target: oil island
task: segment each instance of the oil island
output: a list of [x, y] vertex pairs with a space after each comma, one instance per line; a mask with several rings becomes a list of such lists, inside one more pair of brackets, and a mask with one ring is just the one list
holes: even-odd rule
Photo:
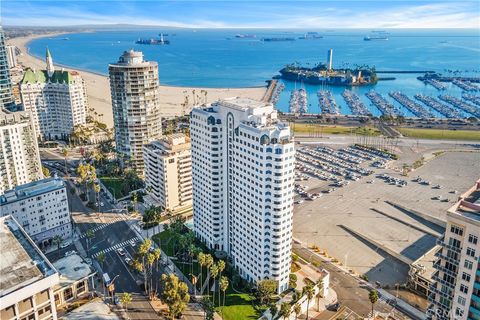
[[329, 48], [327, 58], [327, 63], [321, 63], [315, 67], [311, 68], [303, 67], [296, 64], [288, 65], [279, 71], [281, 75], [279, 77], [286, 80], [295, 81], [299, 81], [312, 84], [321, 84], [343, 86], [358, 86], [375, 84], [379, 80], [375, 71], [375, 67], [370, 67], [366, 65], [358, 67], [354, 69], [347, 68], [343, 69], [333, 69], [333, 50]]

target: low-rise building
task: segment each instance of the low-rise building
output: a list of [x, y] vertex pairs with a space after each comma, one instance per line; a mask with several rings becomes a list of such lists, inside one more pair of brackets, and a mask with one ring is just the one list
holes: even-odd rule
[[192, 205], [192, 184], [190, 139], [183, 134], [179, 133], [170, 135], [143, 146], [143, 153], [145, 168], [145, 182], [149, 197], [146, 198], [150, 205], [158, 206], [170, 211], [179, 211], [189, 209]]
[[91, 288], [94, 289], [94, 283], [93, 278], [96, 273], [84, 259], [76, 253], [62, 258], [52, 263], [59, 274], [59, 283], [54, 288], [54, 298], [56, 306], [59, 307], [63, 306], [69, 302], [82, 297], [88, 294]]
[[19, 222], [33, 240], [42, 247], [48, 245], [52, 245], [54, 236], [60, 236], [64, 239], [71, 237], [72, 231], [71, 217], [68, 205], [67, 193], [64, 181], [60, 178], [54, 178], [44, 179], [15, 187], [16, 188], [6, 191], [0, 198], [0, 216], [11, 215]]
[[59, 282], [59, 276], [52, 264], [46, 258], [28, 235], [12, 216], [0, 217], [0, 248], [2, 248], [0, 262], [0, 319], [5, 320], [14, 320], [33, 319], [44, 320], [57, 319], [56, 309], [54, 300], [53, 289]]
[[432, 277], [436, 270], [434, 268], [434, 264], [437, 259], [436, 256], [440, 246], [434, 246], [434, 247], [412, 263], [409, 270], [408, 277], [408, 285], [410, 289], [420, 294], [425, 297], [428, 297], [430, 294], [430, 289], [433, 283]]

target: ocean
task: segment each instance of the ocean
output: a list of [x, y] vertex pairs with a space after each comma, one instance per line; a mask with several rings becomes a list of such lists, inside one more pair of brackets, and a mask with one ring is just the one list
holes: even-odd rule
[[[328, 49], [333, 49], [333, 66], [339, 68], [343, 66], [367, 65], [375, 66], [377, 70], [431, 70], [447, 75], [453, 73], [480, 77], [480, 30], [419, 30], [405, 29], [387, 30], [389, 41], [363, 41], [364, 36], [371, 35], [371, 30], [280, 30], [198, 29], [163, 29], [161, 30], [104, 31], [63, 35], [57, 37], [36, 39], [29, 43], [30, 54], [43, 58], [48, 46], [56, 63], [108, 75], [108, 63], [116, 62], [124, 50], [133, 49], [143, 52], [147, 60], [157, 61], [159, 65], [160, 81], [164, 85], [202, 87], [245, 87], [262, 86], [287, 64], [297, 62], [306, 66], [313, 66], [321, 62], [326, 62]], [[381, 114], [363, 94], [372, 89], [384, 95], [387, 100], [404, 111], [405, 116], [413, 115], [388, 96], [389, 91], [401, 91], [411, 98], [418, 92], [436, 97], [442, 92], [461, 97], [462, 90], [450, 83], [448, 89], [441, 92], [415, 78], [421, 74], [381, 74], [397, 78], [391, 81], [381, 81], [372, 86], [352, 88], [375, 116]], [[322, 89], [331, 90], [343, 114], [351, 113], [341, 94], [345, 87], [323, 87], [285, 81], [286, 88], [280, 96], [277, 106], [280, 111], [287, 111], [291, 90], [303, 87], [308, 91], [309, 113], [320, 113], [316, 91]], [[158, 38], [160, 32], [168, 34], [169, 45], [140, 45], [134, 43], [138, 39]], [[296, 41], [274, 42], [260, 41], [264, 37], [294, 37]], [[303, 40], [299, 38], [307, 32], [317, 32], [324, 38]], [[256, 38], [236, 38], [235, 34], [254, 34]], [[437, 116], [442, 116], [434, 111]]]

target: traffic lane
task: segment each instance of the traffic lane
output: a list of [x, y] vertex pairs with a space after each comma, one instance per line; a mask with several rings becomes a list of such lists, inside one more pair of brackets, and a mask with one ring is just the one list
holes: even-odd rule
[[[368, 298], [369, 290], [362, 283], [362, 282], [350, 275], [345, 273], [330, 263], [326, 262], [312, 254], [309, 250], [294, 243], [293, 246], [294, 252], [307, 261], [311, 257], [312, 260], [319, 263], [320, 265], [319, 269], [326, 269], [330, 274], [330, 279], [331, 287], [336, 291], [339, 302], [344, 305], [355, 311], [360, 315], [367, 316], [371, 311], [371, 305]], [[392, 307], [382, 302], [378, 302], [375, 307], [375, 310], [382, 312], [391, 312]]]
[[119, 255], [116, 251], [112, 251], [105, 254], [105, 261], [103, 264], [103, 272], [108, 274], [111, 280], [118, 275], [114, 282], [115, 292], [142, 293], [136, 279], [132, 273], [130, 269], [126, 264], [123, 257]]
[[[105, 227], [98, 230], [94, 233], [95, 237], [92, 239], [91, 246], [91, 254], [101, 251], [105, 250], [117, 244], [133, 239], [137, 239], [137, 236], [135, 232], [131, 230], [127, 223], [124, 221], [118, 221], [110, 224]], [[86, 241], [83, 238], [82, 241]]]

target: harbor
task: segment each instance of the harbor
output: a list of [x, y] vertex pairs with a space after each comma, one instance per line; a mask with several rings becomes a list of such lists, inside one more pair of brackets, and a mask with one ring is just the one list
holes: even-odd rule
[[290, 101], [289, 112], [292, 113], [307, 113], [308, 111], [308, 104], [307, 93], [305, 89], [301, 88], [302, 89], [292, 91]]
[[360, 99], [359, 96], [350, 90], [347, 89], [343, 91], [342, 95], [346, 102], [349, 107], [354, 115], [360, 115], [364, 116], [371, 115], [371, 113], [365, 105]]
[[432, 113], [427, 110], [422, 106], [409, 98], [404, 94], [398, 91], [394, 91], [389, 93], [389, 96], [396, 100], [398, 102], [403, 106], [412, 112], [416, 117], [424, 119], [432, 118], [434, 117]]
[[438, 101], [438, 100], [433, 97], [421, 94], [416, 94], [415, 99], [430, 107], [438, 112], [447, 118], [453, 119], [458, 118], [463, 118], [462, 113], [455, 109]]
[[369, 98], [373, 105], [379, 109], [382, 115], [387, 116], [403, 116], [403, 113], [397, 108], [392, 104], [387, 101], [382, 95], [372, 90], [365, 94]]
[[322, 111], [322, 114], [340, 114], [339, 109], [333, 96], [331, 91], [325, 90], [321, 90], [316, 94], [318, 95], [319, 103], [320, 106]]

